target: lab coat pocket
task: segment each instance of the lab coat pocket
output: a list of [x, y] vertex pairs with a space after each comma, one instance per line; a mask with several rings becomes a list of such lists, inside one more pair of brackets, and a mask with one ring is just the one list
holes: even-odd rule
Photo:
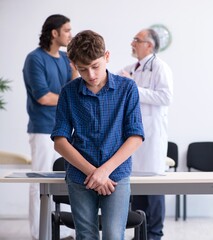
[[145, 88], [150, 88], [150, 79], [144, 79], [142, 83], [142, 87]]

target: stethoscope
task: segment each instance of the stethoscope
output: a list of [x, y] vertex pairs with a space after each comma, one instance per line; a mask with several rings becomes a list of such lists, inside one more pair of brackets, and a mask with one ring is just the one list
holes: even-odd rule
[[[150, 62], [150, 66], [149, 71], [152, 72], [153, 68], [153, 61], [155, 60], [156, 56], [154, 53], [153, 56], [148, 59], [145, 63], [143, 67], [142, 72], [144, 72], [147, 68], [148, 70], [148, 65]], [[131, 71], [130, 74], [131, 77], [135, 71]]]
[[153, 56], [146, 61], [144, 65], [142, 71], [144, 72], [147, 68], [148, 70], [147, 65], [148, 67], [148, 63], [150, 63], [150, 66], [149, 71], [152, 72], [153, 68], [153, 61], [155, 60], [156, 56], [154, 53]]

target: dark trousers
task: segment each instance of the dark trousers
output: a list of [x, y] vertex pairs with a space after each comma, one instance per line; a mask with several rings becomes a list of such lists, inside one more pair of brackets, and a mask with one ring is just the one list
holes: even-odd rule
[[142, 196], [136, 195], [138, 196], [132, 196], [131, 200], [131, 204], [132, 210], [136, 210], [138, 209], [142, 210], [146, 213], [147, 223], [147, 233], [148, 239], [159, 240], [160, 240], [163, 235], [163, 225], [165, 217], [165, 196], [163, 195], [140, 195]]

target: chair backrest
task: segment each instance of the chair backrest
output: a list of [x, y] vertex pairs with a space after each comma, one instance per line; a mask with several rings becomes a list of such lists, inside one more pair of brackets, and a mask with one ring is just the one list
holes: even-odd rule
[[178, 166], [178, 147], [176, 143], [172, 142], [169, 141], [168, 144], [167, 156], [171, 158], [175, 161], [175, 165], [169, 168], [175, 168], [175, 171]]
[[64, 171], [65, 169], [65, 165], [64, 167], [65, 161], [66, 160], [62, 157], [60, 157], [57, 159], [56, 160], [53, 165], [53, 171]]
[[191, 168], [193, 168], [200, 171], [213, 171], [213, 142], [194, 142], [189, 144], [187, 152], [187, 165], [189, 172]]
[[16, 165], [19, 164], [23, 165], [27, 164], [31, 164], [31, 160], [28, 156], [17, 153], [5, 151], [1, 151], [0, 149], [0, 164], [6, 164], [4, 165], [12, 164]]
[[[62, 157], [60, 157], [57, 159], [56, 160], [53, 165], [53, 171], [64, 171], [65, 169], [65, 165], [64, 167], [65, 161], [66, 160]], [[53, 201], [57, 203], [61, 203], [70, 204], [69, 199], [69, 197], [67, 196], [57, 195], [53, 195]]]

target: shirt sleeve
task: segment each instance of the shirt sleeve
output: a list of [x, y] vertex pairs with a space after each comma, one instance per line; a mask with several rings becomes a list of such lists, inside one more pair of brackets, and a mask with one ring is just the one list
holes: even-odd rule
[[59, 136], [67, 138], [70, 142], [73, 127], [70, 118], [69, 118], [71, 113], [70, 112], [70, 106], [69, 108], [70, 101], [68, 101], [68, 98], [67, 93], [65, 90], [65, 88], [63, 88], [59, 97], [59, 99], [56, 112], [56, 121], [55, 126], [51, 135], [51, 138], [54, 142], [54, 137]]
[[27, 59], [27, 63], [25, 69], [26, 78], [28, 82], [27, 83], [28, 86], [30, 86], [32, 95], [36, 100], [43, 96], [49, 92], [49, 88], [47, 82], [45, 74], [45, 66], [43, 65], [41, 60], [37, 55], [33, 54], [31, 55], [29, 55]]

